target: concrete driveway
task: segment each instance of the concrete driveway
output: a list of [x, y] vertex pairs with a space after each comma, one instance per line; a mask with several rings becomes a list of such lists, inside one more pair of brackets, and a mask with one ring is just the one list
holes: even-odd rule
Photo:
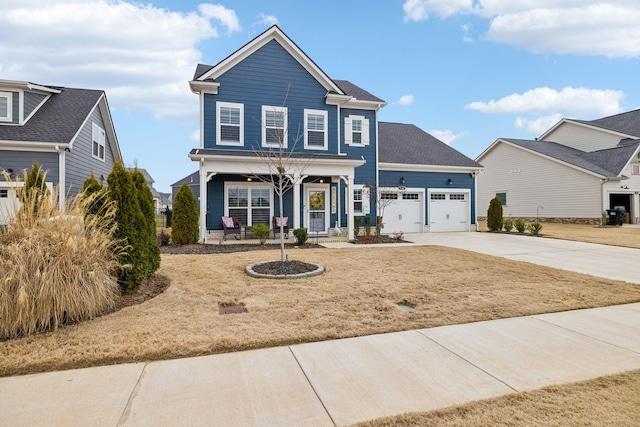
[[405, 234], [405, 240], [422, 245], [435, 245], [462, 249], [513, 260], [522, 261], [591, 275], [616, 280], [620, 280], [640, 285], [640, 249], [627, 248], [596, 244], [512, 234], [501, 234], [482, 232], [461, 232], [459, 233], [433, 233]]

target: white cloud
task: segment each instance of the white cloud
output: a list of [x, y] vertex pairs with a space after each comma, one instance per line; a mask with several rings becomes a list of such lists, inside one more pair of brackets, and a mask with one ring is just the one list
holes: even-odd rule
[[418, 21], [427, 19], [430, 13], [434, 13], [443, 18], [456, 14], [474, 14], [489, 20], [489, 29], [484, 38], [500, 43], [509, 44], [539, 53], [575, 54], [584, 55], [601, 55], [609, 57], [640, 57], [640, 26], [636, 25], [640, 18], [640, 1], [631, 0], [477, 0], [471, 5], [471, 1], [457, 0], [450, 2], [443, 0], [408, 0], [404, 3], [405, 21]]
[[197, 114], [197, 103], [186, 82], [192, 77], [196, 65], [201, 59], [201, 54], [194, 46], [201, 41], [219, 36], [219, 28], [226, 33], [241, 30], [235, 12], [218, 5], [201, 4], [196, 11], [187, 13], [175, 12], [140, 3], [130, 3], [120, 0], [60, 0], [53, 2], [46, 0], [5, 0], [0, 18], [0, 39], [12, 42], [0, 44], [0, 68], [3, 78], [34, 81], [35, 83], [101, 89], [105, 89], [112, 109], [131, 108], [151, 112], [156, 118], [192, 120]]
[[263, 13], [259, 13], [258, 16], [259, 20], [258, 24], [263, 24], [269, 26], [277, 25], [279, 22], [278, 18], [272, 15], [268, 15]]
[[472, 43], [475, 41], [474, 40], [469, 34], [473, 27], [473, 25], [468, 23], [463, 25], [462, 24], [463, 36], [463, 41], [466, 43]]
[[524, 128], [530, 133], [538, 135], [541, 135], [562, 119], [562, 114], [557, 113], [537, 118], [532, 120], [524, 117], [517, 117], [515, 121], [515, 126], [518, 128]]
[[414, 101], [414, 97], [412, 94], [408, 94], [408, 95], [401, 96], [397, 102], [395, 104], [403, 106], [407, 106], [412, 104]]
[[469, 104], [464, 107], [486, 113], [529, 114], [543, 114], [560, 111], [564, 114], [582, 118], [612, 115], [622, 111], [620, 103], [624, 97], [624, 91], [566, 87], [559, 91], [546, 87], [529, 90], [522, 94], [513, 94], [497, 100], [491, 100], [487, 102], [477, 101]]
[[431, 130], [429, 133], [435, 137], [448, 145], [450, 145], [454, 140], [462, 138], [467, 136], [469, 132], [463, 132], [456, 134], [452, 131], [448, 129], [443, 130]]
[[201, 130], [197, 129], [190, 135], [190, 138], [191, 140], [199, 143], [200, 141], [200, 131]]

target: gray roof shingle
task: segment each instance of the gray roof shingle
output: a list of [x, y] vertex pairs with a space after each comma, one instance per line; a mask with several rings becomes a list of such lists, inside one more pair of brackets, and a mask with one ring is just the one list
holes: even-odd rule
[[640, 109], [636, 109], [631, 111], [594, 120], [590, 121], [576, 120], [578, 122], [591, 125], [637, 137], [640, 137]]
[[384, 103], [385, 101], [375, 96], [361, 88], [350, 82], [346, 80], [332, 80], [345, 94], [353, 97], [359, 100], [366, 101], [370, 101]]
[[22, 126], [0, 126], [0, 140], [10, 141], [31, 142], [70, 143], [85, 120], [97, 103], [104, 92], [100, 90], [79, 89], [54, 87], [62, 91], [57, 94], [53, 94], [35, 114]]
[[405, 164], [481, 168], [481, 165], [414, 125], [397, 123], [379, 122], [378, 127], [379, 161], [383, 163], [394, 163]]
[[502, 138], [503, 140], [519, 146], [539, 153], [606, 177], [616, 177], [620, 174], [640, 143], [627, 144], [613, 148], [591, 152], [586, 152], [569, 147], [553, 142]]

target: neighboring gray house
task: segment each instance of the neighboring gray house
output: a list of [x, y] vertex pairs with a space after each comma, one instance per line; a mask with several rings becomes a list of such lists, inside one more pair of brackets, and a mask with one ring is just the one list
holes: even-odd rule
[[[14, 178], [21, 175], [24, 169], [30, 170], [35, 160], [47, 172], [46, 181], [50, 187], [59, 186], [59, 203], [63, 203], [65, 197], [74, 195], [82, 190], [84, 181], [93, 173], [96, 178], [105, 182], [115, 162], [123, 162], [105, 93], [104, 91], [41, 85], [23, 81], [0, 80], [0, 171], [6, 171]], [[0, 175], [0, 223], [7, 221], [7, 215], [15, 204], [11, 199], [16, 197], [15, 185], [5, 181], [4, 177]]]
[[177, 193], [185, 182], [190, 188], [199, 206], [200, 187], [199, 172], [197, 171], [176, 182], [171, 185], [172, 189], [171, 198], [172, 203], [174, 201]]
[[485, 166], [485, 171], [478, 178], [478, 193], [479, 213], [486, 214], [490, 199], [497, 196], [501, 199], [505, 217], [538, 218], [549, 221], [590, 223], [599, 224], [605, 211], [622, 206], [627, 213], [624, 219], [625, 223], [640, 223], [640, 109], [628, 112], [591, 121], [563, 119], [536, 140], [526, 140], [499, 138], [476, 159]]

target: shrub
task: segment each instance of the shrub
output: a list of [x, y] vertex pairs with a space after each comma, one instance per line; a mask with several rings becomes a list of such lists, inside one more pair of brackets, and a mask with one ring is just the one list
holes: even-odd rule
[[508, 218], [503, 221], [503, 229], [508, 232], [511, 232], [514, 226], [514, 222], [512, 219]]
[[156, 233], [155, 214], [153, 199], [153, 195], [142, 173], [136, 167], [131, 174], [134, 185], [136, 189], [138, 203], [142, 212], [146, 224], [144, 235], [148, 248], [147, 269], [147, 275], [150, 276], [156, 272], [160, 266], [160, 252]]
[[308, 232], [306, 228], [295, 228], [293, 232], [294, 236], [296, 239], [296, 244], [300, 246], [304, 245], [307, 242], [308, 238]]
[[356, 240], [358, 236], [360, 231], [361, 221], [361, 217], [357, 216], [354, 216], [354, 237]]
[[120, 164], [115, 164], [107, 180], [110, 198], [115, 204], [117, 209], [115, 219], [117, 226], [115, 235], [116, 239], [126, 242], [126, 252], [121, 255], [122, 268], [118, 275], [118, 281], [123, 292], [129, 292], [136, 289], [150, 276], [148, 260], [149, 254], [149, 247], [146, 235], [146, 222], [137, 200], [137, 192], [130, 173]]
[[532, 234], [535, 236], [539, 236], [541, 229], [542, 231], [543, 225], [538, 222], [534, 222], [527, 225], [527, 230]]
[[519, 218], [514, 221], [514, 226], [519, 233], [524, 233], [526, 228], [526, 223], [523, 219]]
[[490, 202], [487, 214], [487, 225], [490, 231], [499, 231], [502, 229], [503, 221], [503, 213], [502, 202], [495, 196]]
[[159, 246], [165, 246], [169, 244], [170, 240], [170, 234], [168, 233], [164, 230], [160, 230], [157, 235], [157, 241]]
[[0, 240], [0, 297], [0, 338], [11, 338], [53, 329], [65, 323], [90, 319], [112, 309], [119, 295], [118, 283], [114, 275], [118, 269], [118, 255], [121, 249], [118, 241], [113, 238], [117, 227], [114, 222], [115, 208], [113, 203], [106, 203], [103, 217], [87, 213], [94, 197], [80, 194], [63, 211], [56, 205], [57, 196], [42, 198], [34, 191], [23, 193], [24, 209], [11, 220]]
[[104, 215], [105, 208], [108, 203], [108, 192], [92, 173], [90, 177], [84, 181], [83, 186], [84, 197], [93, 197], [93, 201], [87, 210], [87, 214]]
[[47, 198], [50, 194], [45, 182], [46, 172], [42, 171], [38, 163], [34, 162], [32, 165], [32, 170], [28, 173], [24, 173], [24, 186], [20, 194], [21, 210], [24, 205], [27, 212], [27, 217], [33, 217], [32, 213], [37, 215], [37, 209], [42, 205], [43, 201], [42, 199]]
[[368, 215], [364, 217], [365, 231], [365, 235], [366, 237], [370, 237], [371, 235], [371, 217]]
[[188, 185], [184, 183], [179, 190], [173, 203], [173, 210], [171, 224], [171, 239], [174, 244], [181, 245], [198, 243], [199, 229], [199, 217], [197, 201]]
[[261, 224], [259, 224], [252, 227], [252, 232], [255, 237], [259, 240], [260, 244], [260, 245], [264, 245], [270, 233], [270, 229], [267, 225]]
[[379, 237], [381, 236], [383, 225], [383, 217], [381, 216], [376, 216], [376, 223], [375, 227], [376, 231], [376, 236]]

